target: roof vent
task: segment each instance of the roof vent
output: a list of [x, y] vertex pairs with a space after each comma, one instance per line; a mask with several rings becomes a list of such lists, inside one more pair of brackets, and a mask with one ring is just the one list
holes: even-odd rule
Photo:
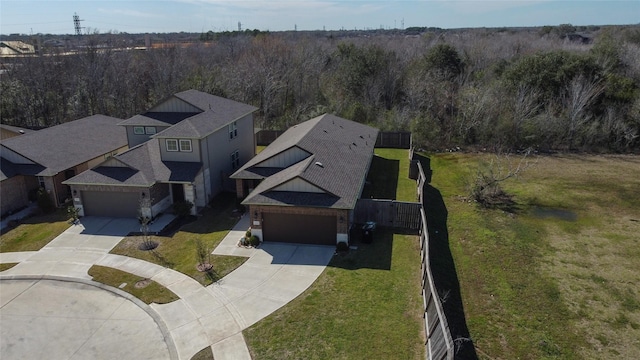
[[19, 130], [20, 135], [21, 134], [24, 134], [26, 132], [23, 130]]
[[357, 145], [354, 141], [352, 144], [357, 147]]
[[315, 165], [320, 167], [323, 168], [324, 168], [323, 164], [320, 162], [315, 162]]

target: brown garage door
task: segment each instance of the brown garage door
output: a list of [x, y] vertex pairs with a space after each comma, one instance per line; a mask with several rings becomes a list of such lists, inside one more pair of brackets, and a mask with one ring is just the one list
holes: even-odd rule
[[312, 244], [319, 244], [336, 245], [336, 240], [337, 226], [335, 217], [331, 216], [300, 215], [267, 213], [263, 213], [263, 236], [265, 241]]
[[89, 191], [82, 191], [82, 199], [85, 216], [127, 217], [138, 218], [139, 194], [128, 192], [111, 192]]

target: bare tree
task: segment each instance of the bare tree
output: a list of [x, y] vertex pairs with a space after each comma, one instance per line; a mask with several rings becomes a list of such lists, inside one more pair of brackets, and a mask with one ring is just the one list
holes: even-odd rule
[[533, 149], [528, 149], [523, 152], [518, 161], [514, 163], [510, 154], [502, 154], [499, 152], [494, 155], [488, 163], [482, 163], [479, 167], [470, 189], [471, 197], [483, 207], [490, 208], [500, 208], [504, 210], [512, 210], [515, 203], [510, 195], [505, 192], [502, 187], [502, 183], [510, 179], [517, 177], [536, 162], [529, 159]]
[[577, 134], [592, 118], [592, 114], [587, 110], [604, 90], [604, 86], [596, 81], [587, 79], [583, 76], [579, 76], [571, 81], [567, 89], [564, 100], [566, 113], [567, 144], [571, 150], [574, 146]]

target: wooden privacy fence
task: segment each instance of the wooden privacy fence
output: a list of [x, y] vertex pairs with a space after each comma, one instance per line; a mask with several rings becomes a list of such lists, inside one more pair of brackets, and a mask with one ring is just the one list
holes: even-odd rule
[[[424, 322], [426, 338], [426, 360], [454, 360], [455, 348], [454, 344], [440, 298], [435, 287], [434, 281], [430, 266], [429, 243], [429, 235], [427, 223], [426, 214], [422, 205], [420, 208], [420, 236], [421, 258], [422, 286], [422, 290], [424, 310]], [[424, 186], [429, 182], [426, 176], [421, 163], [417, 160], [417, 194], [421, 205], [425, 204], [424, 199]], [[411, 151], [410, 156], [413, 160], [413, 151]]]
[[359, 199], [354, 210], [354, 223], [363, 224], [369, 221], [375, 221], [378, 226], [409, 229], [418, 231], [420, 228], [420, 215], [421, 203], [401, 202], [393, 200], [369, 199]]
[[454, 343], [451, 335], [440, 298], [435, 288], [433, 277], [430, 266], [429, 249], [429, 239], [425, 211], [420, 209], [422, 226], [420, 239], [421, 253], [422, 289], [424, 312], [424, 322], [426, 338], [426, 359], [431, 360], [453, 360], [455, 353]]
[[[376, 142], [375, 147], [382, 148], [392, 148], [409, 149], [411, 146], [411, 132], [379, 132]], [[256, 144], [259, 146], [269, 146], [276, 138], [284, 133], [284, 130], [259, 130], [256, 134]]]

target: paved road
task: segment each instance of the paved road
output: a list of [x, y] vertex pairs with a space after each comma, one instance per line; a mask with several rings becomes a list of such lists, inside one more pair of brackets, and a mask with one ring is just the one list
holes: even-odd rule
[[[81, 225], [74, 225], [38, 252], [0, 253], [0, 263], [19, 262], [15, 267], [0, 273], [0, 293], [4, 293], [6, 285], [17, 279], [62, 278], [68, 281], [90, 282], [87, 270], [94, 264], [115, 268], [156, 281], [174, 292], [180, 299], [168, 304], [152, 304], [145, 309], [150, 309], [158, 328], [169, 334], [164, 336], [171, 358], [188, 359], [203, 348], [210, 346], [217, 360], [251, 358], [242, 334], [243, 330], [282, 307], [306, 290], [324, 270], [334, 253], [334, 247], [271, 243], [265, 243], [258, 249], [238, 248], [236, 244], [248, 227], [248, 217], [243, 217], [213, 253], [219, 255], [245, 256], [249, 258], [244, 264], [215, 284], [204, 287], [192, 278], [167, 268], [141, 260], [107, 253], [130, 231], [136, 231], [137, 224], [126, 219], [83, 218]], [[48, 303], [45, 296], [40, 301], [32, 306], [47, 308]], [[4, 360], [10, 346], [2, 346], [0, 357]], [[64, 346], [55, 341], [42, 340], [52, 346]], [[12, 328], [11, 317], [1, 327]], [[121, 356], [106, 357], [121, 360]], [[45, 337], [49, 333], [40, 333]]]
[[3, 360], [21, 359], [170, 359], [170, 353], [161, 330], [152, 317], [137, 304], [112, 292], [90, 285], [74, 282], [46, 280], [3, 280], [0, 295], [0, 356]]

